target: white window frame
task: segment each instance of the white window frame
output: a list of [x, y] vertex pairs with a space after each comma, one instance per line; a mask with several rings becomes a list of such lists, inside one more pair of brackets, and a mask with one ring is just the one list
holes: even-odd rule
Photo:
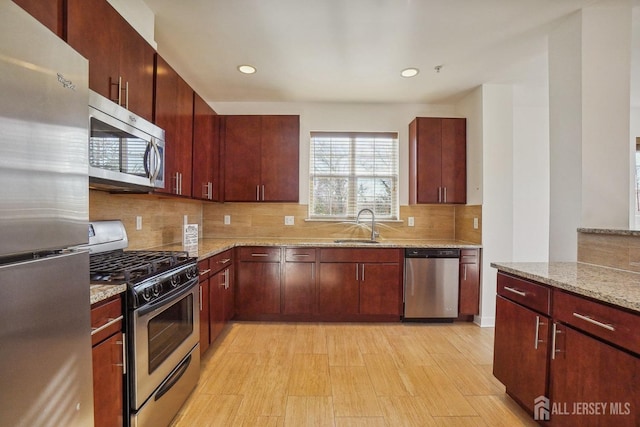
[[[398, 132], [311, 132], [310, 138], [309, 197], [309, 204], [308, 219], [313, 220], [323, 220], [327, 221], [338, 220], [354, 220], [359, 210], [365, 208], [374, 209], [376, 220], [387, 221], [399, 221], [399, 192], [398, 188], [399, 164]], [[318, 204], [315, 195], [315, 187], [316, 179], [346, 179], [347, 197], [345, 214], [344, 209], [337, 213], [327, 213], [319, 214], [316, 208]], [[316, 146], [321, 140], [327, 143], [327, 139], [340, 140], [344, 145], [345, 139], [349, 141], [349, 163], [348, 170], [345, 170], [344, 160], [340, 171], [326, 171], [326, 162], [322, 171], [313, 164], [321, 158], [315, 154]], [[378, 199], [363, 200], [357, 196], [357, 185], [359, 180], [385, 180], [389, 185], [390, 190], [389, 203], [380, 204]], [[374, 168], [367, 173], [358, 171], [358, 166], [357, 155], [376, 155], [375, 144], [383, 143], [385, 155], [382, 163], [366, 163]], [[373, 140], [373, 144], [363, 150], [357, 150], [356, 146], [361, 147], [362, 140]], [[326, 156], [322, 157], [326, 160]]]

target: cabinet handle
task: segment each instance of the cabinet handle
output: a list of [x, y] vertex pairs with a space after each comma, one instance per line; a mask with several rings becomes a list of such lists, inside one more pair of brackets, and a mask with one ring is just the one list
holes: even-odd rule
[[229, 262], [230, 262], [231, 259], [227, 258], [228, 259], [224, 259], [217, 261], [219, 265], [220, 264], [225, 264]]
[[466, 281], [467, 279], [467, 265], [465, 264], [463, 264], [463, 280]]
[[182, 195], [182, 188], [183, 178], [182, 173], [179, 173], [180, 180], [179, 183], [179, 193], [177, 194]]
[[615, 328], [613, 325], [601, 322], [594, 319], [588, 316], [573, 312], [573, 316], [590, 323], [613, 332], [615, 332]]
[[536, 325], [535, 336], [534, 349], [538, 350], [538, 344], [544, 341], [542, 340], [540, 340], [539, 337], [539, 329], [540, 325], [544, 325], [544, 323], [540, 321], [540, 317], [538, 316], [536, 316]]
[[361, 281], [365, 281], [365, 264], [362, 264], [362, 277]]
[[199, 272], [199, 276], [202, 276], [208, 274], [211, 270], [212, 269], [207, 269]]
[[442, 187], [438, 187], [438, 203], [441, 203], [442, 201]]
[[556, 337], [557, 335], [562, 333], [560, 329], [558, 329], [557, 324], [553, 322], [552, 333], [552, 343], [551, 356], [552, 360], [556, 358], [556, 353], [558, 353], [561, 351], [556, 348], [557, 347], [556, 342]]
[[208, 195], [208, 199], [211, 200], [213, 199], [213, 182], [209, 182], [208, 184], [209, 188]]
[[256, 200], [259, 201], [260, 199], [259, 185], [256, 185]]
[[311, 280], [314, 281], [315, 281], [315, 264], [311, 264]]
[[199, 289], [199, 305], [200, 309], [199, 311], [201, 312], [203, 308], [202, 297], [202, 286], [200, 286]]
[[444, 203], [447, 203], [447, 187], [444, 187]]
[[92, 336], [112, 326], [118, 322], [123, 320], [123, 315], [121, 315], [116, 318], [110, 318], [107, 323], [101, 326], [96, 328], [92, 328], [91, 334]]
[[120, 75], [118, 78], [118, 94], [117, 101], [118, 105], [122, 106], [122, 95], [121, 97], [122, 91], [122, 78]]
[[125, 84], [125, 108], [128, 109], [129, 109], [129, 85], [128, 80]]
[[267, 253], [252, 253], [251, 256], [254, 257], [267, 257], [270, 255]]
[[212, 182], [208, 182], [207, 184], [203, 184], [203, 189], [202, 194], [203, 198], [210, 200], [212, 199]]
[[356, 264], [356, 270], [355, 268], [356, 272], [356, 281], [360, 280], [359, 279], [359, 266], [360, 265]]
[[261, 200], [264, 201], [265, 199], [265, 186], [263, 185], [261, 186], [262, 190], [262, 196]]
[[126, 368], [126, 363], [127, 359], [126, 354], [126, 337], [125, 333], [122, 333], [122, 339], [121, 341], [117, 341], [116, 343], [122, 346], [122, 359], [123, 363], [121, 364], [115, 364], [115, 366], [121, 366], [123, 371], [123, 375], [127, 373]]
[[292, 254], [293, 257], [307, 257], [311, 255], [308, 254]]
[[522, 291], [517, 290], [517, 289], [505, 286], [503, 289], [524, 297], [526, 296], [526, 293]]

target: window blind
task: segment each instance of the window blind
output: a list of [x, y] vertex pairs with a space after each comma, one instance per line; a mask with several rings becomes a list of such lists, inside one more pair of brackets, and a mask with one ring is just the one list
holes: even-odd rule
[[354, 219], [360, 209], [369, 208], [375, 212], [376, 218], [394, 220], [398, 219], [398, 133], [392, 132], [312, 132], [310, 151], [310, 192], [309, 217], [317, 219]]

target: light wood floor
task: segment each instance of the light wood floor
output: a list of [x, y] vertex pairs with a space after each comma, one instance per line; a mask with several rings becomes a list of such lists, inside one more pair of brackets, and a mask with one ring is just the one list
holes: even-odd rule
[[536, 426], [530, 417], [504, 393], [504, 388], [492, 375], [493, 330], [466, 323], [444, 324], [386, 324], [236, 323], [230, 325], [203, 357], [201, 378], [197, 387], [173, 423], [172, 427], [225, 426], [350, 427], [363, 426]]

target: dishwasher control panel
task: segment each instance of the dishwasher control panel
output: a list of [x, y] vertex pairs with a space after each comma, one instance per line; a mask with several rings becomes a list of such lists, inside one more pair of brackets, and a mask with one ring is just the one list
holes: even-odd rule
[[405, 257], [408, 258], [460, 258], [460, 249], [444, 248], [406, 248], [405, 251]]

